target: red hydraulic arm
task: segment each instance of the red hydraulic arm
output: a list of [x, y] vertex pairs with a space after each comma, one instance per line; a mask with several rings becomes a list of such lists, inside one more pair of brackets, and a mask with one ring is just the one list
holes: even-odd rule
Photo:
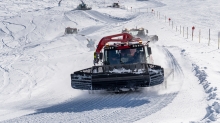
[[[105, 45], [106, 43], [111, 42], [127, 42], [132, 41], [133, 38], [132, 35], [131, 35], [128, 33], [120, 33], [122, 34], [117, 34], [109, 36], [103, 37], [100, 41], [97, 47], [96, 52], [96, 53], [100, 53], [100, 52]], [[116, 38], [119, 37], [122, 36], [122, 40], [120, 37], [120, 39]]]

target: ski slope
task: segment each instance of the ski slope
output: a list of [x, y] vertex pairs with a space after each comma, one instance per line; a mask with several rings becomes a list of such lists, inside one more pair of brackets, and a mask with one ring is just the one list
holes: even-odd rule
[[[12, 122], [79, 122], [87, 123], [91, 122], [116, 122], [120, 123], [129, 122], [143, 123], [147, 122], [158, 123], [182, 122], [186, 123], [191, 122], [220, 122], [219, 117], [220, 108], [219, 103], [219, 94], [220, 66], [220, 51], [217, 47], [217, 35], [220, 27], [217, 23], [220, 17], [218, 9], [220, 2], [212, 0], [194, 1], [148, 0], [144, 1], [132, 0], [120, 1], [124, 8], [122, 9], [117, 9], [106, 7], [117, 1], [95, 0], [85, 2], [94, 8], [88, 11], [73, 10], [81, 2], [77, 1], [63, 0], [61, 6], [57, 6], [59, 1], [51, 0], [37, 0], [33, 1], [23, 0], [11, 1], [0, 1], [0, 110], [0, 121], [5, 123]], [[70, 83], [70, 74], [77, 70], [87, 68], [93, 66], [93, 52], [87, 46], [88, 42], [87, 39], [92, 39], [97, 44], [102, 37], [119, 33], [125, 28], [135, 28], [143, 27], [148, 29], [150, 36], [155, 34], [159, 36], [159, 41], [151, 44], [153, 56], [154, 64], [160, 65], [165, 68], [167, 74], [171, 68], [174, 72], [168, 79], [167, 82], [155, 87], [143, 88], [137, 92], [116, 94], [103, 91], [90, 92], [72, 89]], [[174, 29], [169, 25], [168, 20], [165, 23], [164, 15], [173, 19], [175, 26], [196, 26], [195, 37], [193, 41]], [[198, 42], [198, 29], [203, 29], [202, 33], [209, 28], [212, 29], [210, 46], [207, 45], [207, 36], [204, 34], [201, 38], [201, 43]], [[78, 34], [68, 35], [64, 35], [65, 27], [71, 27], [79, 29]], [[151, 12], [151, 9], [161, 12], [161, 19]]]

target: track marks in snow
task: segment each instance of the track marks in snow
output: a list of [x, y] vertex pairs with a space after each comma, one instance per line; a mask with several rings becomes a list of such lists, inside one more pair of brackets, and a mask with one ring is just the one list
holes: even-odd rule
[[34, 87], [34, 85], [35, 87], [37, 83], [36, 80], [33, 78], [32, 73], [33, 75], [33, 70], [30, 70], [30, 73], [25, 73], [27, 72], [17, 69], [13, 69], [20, 73], [25, 77], [23, 78], [22, 79], [20, 84], [18, 84], [18, 87], [14, 89], [11, 93], [11, 94], [15, 94], [19, 93], [22, 89], [27, 88], [28, 92], [28, 98], [31, 98], [31, 94]]
[[183, 72], [175, 57], [173, 55], [167, 48], [163, 47], [162, 48], [162, 49], [169, 60], [169, 67], [173, 69], [174, 69], [174, 71], [176, 74], [183, 75]]
[[3, 76], [4, 80], [3, 78], [3, 83], [0, 89], [0, 93], [2, 93], [2, 92], [6, 87], [9, 83], [10, 80], [8, 70], [6, 70], [0, 66], [0, 70], [3, 72]]
[[6, 29], [7, 28], [9, 32], [14, 33], [19, 32], [17, 31], [21, 31], [27, 28], [26, 27], [26, 26], [22, 24], [18, 24], [10, 22], [4, 21], [1, 22], [5, 25], [6, 25]]
[[[129, 122], [127, 123], [133, 122], [152, 114], [160, 110], [171, 102], [176, 95], [176, 93], [173, 93], [162, 95], [152, 94], [144, 92], [133, 92], [133, 93], [111, 94], [113, 93], [89, 94], [91, 95], [84, 94], [57, 105], [41, 109], [38, 109], [36, 113], [31, 115], [25, 116], [12, 120], [6, 122], [20, 121], [41, 122], [45, 120], [49, 120], [53, 122], [64, 122], [62, 121], [69, 122], [94, 122], [92, 123], [101, 122]], [[59, 115], [59, 118], [56, 117]], [[69, 119], [69, 121], [66, 120]]]
[[80, 34], [87, 35], [95, 32], [99, 30], [104, 27], [106, 26], [91, 26], [89, 27], [88, 27], [79, 32]]
[[67, 15], [66, 11], [64, 14], [64, 18], [65, 18], [70, 21], [76, 24], [77, 25], [79, 24], [77, 22], [72, 20], [69, 16], [70, 15]]
[[0, 70], [4, 73], [3, 78], [4, 76], [4, 82], [2, 83], [4, 83], [2, 87], [0, 89], [1, 94], [3, 90], [4, 92], [4, 88], [5, 90], [10, 83], [10, 79], [9, 74], [13, 64], [15, 63], [13, 62], [16, 62], [19, 58], [21, 56], [17, 56], [13, 58], [12, 57], [12, 61], [8, 63], [6, 61], [6, 64], [3, 65], [5, 66], [4, 68], [2, 63], [2, 65], [0, 65]]
[[122, 20], [113, 18], [109, 16], [107, 16], [99, 12], [92, 10], [88, 11], [83, 12], [89, 16], [87, 17], [90, 17], [92, 19], [97, 20], [108, 23], [116, 23], [124, 21]]

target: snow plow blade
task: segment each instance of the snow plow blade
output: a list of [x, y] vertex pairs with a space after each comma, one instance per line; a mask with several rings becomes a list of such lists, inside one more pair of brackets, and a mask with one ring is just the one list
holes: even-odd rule
[[140, 87], [147, 87], [156, 85], [161, 84], [164, 80], [164, 69], [159, 66], [150, 64], [142, 63], [139, 63], [135, 64], [126, 64], [114, 65], [96, 66], [78, 71], [74, 72], [71, 76], [71, 84], [72, 88], [76, 89], [87, 90], [106, 90], [113, 91], [122, 89], [126, 88], [127, 89], [134, 89]]

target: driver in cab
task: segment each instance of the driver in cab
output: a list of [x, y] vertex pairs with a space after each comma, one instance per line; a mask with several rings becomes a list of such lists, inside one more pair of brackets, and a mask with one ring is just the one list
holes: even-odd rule
[[125, 49], [121, 50], [121, 55], [120, 53], [121, 57], [121, 61], [120, 61], [123, 65], [123, 63], [127, 63], [131, 60], [132, 56], [130, 50], [131, 49]]
[[109, 64], [112, 65], [120, 64], [120, 62], [119, 55], [114, 51], [113, 51], [109, 53]]

